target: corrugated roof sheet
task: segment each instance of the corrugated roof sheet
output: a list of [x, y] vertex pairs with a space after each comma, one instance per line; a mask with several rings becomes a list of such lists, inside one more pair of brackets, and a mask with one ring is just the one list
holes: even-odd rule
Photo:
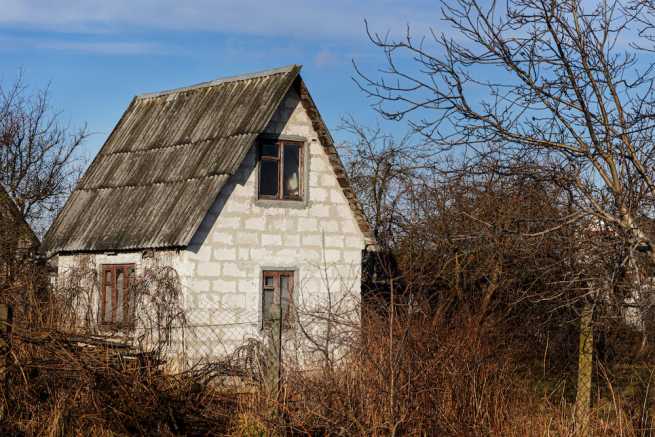
[[269, 71], [213, 81], [190, 87], [135, 97], [44, 238], [44, 249], [48, 254], [73, 251], [119, 250], [186, 246], [227, 180], [236, 170], [259, 134], [263, 132], [273, 114], [298, 75], [300, 67], [295, 65]]

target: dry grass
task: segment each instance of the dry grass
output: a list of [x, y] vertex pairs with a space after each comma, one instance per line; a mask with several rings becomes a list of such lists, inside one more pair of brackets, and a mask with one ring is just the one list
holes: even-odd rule
[[[385, 311], [365, 313], [360, 336], [343, 359], [309, 372], [287, 367], [280, 394], [272, 393], [267, 381], [249, 380], [246, 387], [234, 385], [234, 378], [225, 378], [225, 363], [206, 363], [181, 373], [172, 373], [165, 363], [165, 349], [155, 348], [150, 353], [102, 344], [87, 336], [74, 337], [57, 329], [60, 299], [24, 303], [21, 314], [31, 325], [18, 323], [9, 357], [9, 390], [2, 390], [9, 412], [0, 425], [0, 435], [50, 436], [181, 435], [435, 435], [472, 436], [574, 436], [573, 410], [574, 372], [570, 365], [546, 366], [543, 346], [517, 334], [522, 329], [488, 317], [481, 324], [479, 315], [464, 307], [446, 312], [426, 306], [398, 307], [392, 325]], [[598, 365], [591, 435], [649, 436], [655, 396], [651, 390], [652, 366], [642, 361], [639, 366], [623, 365], [623, 374]], [[554, 357], [552, 344], [548, 362], [575, 361], [565, 347]], [[243, 374], [258, 375], [253, 369], [243, 368]], [[60, 323], [68, 331], [67, 319]]]
[[[469, 436], [562, 436], [575, 435], [572, 398], [565, 388], [571, 375], [562, 374], [557, 383], [544, 382], [526, 362], [535, 350], [512, 339], [511, 331], [499, 324], [481, 328], [473, 315], [462, 314], [445, 319], [429, 311], [418, 311], [408, 315], [397, 314], [394, 335], [390, 336], [388, 318], [370, 315], [364, 325], [363, 340], [348, 358], [334, 367], [327, 367], [310, 372], [287, 371], [280, 402], [262, 397], [259, 403], [249, 402], [249, 408], [241, 406], [248, 425], [257, 424], [276, 434], [321, 435], [434, 435]], [[644, 410], [650, 407], [644, 397], [626, 397], [613, 389], [608, 375], [597, 384], [606, 390], [598, 391], [592, 415], [590, 435], [647, 436], [653, 432], [643, 425]]]
[[[482, 329], [475, 324], [475, 318], [462, 315], [448, 320], [438, 319], [430, 313], [419, 312], [410, 316], [397, 317], [393, 336], [389, 336], [388, 319], [378, 316], [367, 317], [361, 342], [347, 358], [337, 364], [310, 372], [287, 369], [280, 397], [255, 382], [247, 393], [239, 393], [221, 377], [222, 369], [218, 363], [204, 365], [176, 374], [167, 373], [159, 358], [100, 345], [83, 345], [84, 339], [73, 341], [66, 335], [48, 332], [39, 337], [15, 337], [10, 370], [9, 413], [1, 428], [5, 435], [235, 435], [359, 435], [560, 436], [575, 435], [571, 401], [564, 390], [537, 390], [537, 379], [521, 360], [525, 355], [521, 347], [511, 343], [500, 326]], [[605, 382], [606, 390], [597, 393], [592, 420], [592, 435], [646, 436], [652, 432], [640, 428], [642, 421], [630, 400]]]
[[211, 365], [200, 366], [175, 375], [165, 373], [159, 358], [104, 346], [84, 344], [83, 338], [73, 342], [52, 332], [40, 339], [15, 338], [8, 396], [9, 414], [5, 423], [5, 432], [20, 435], [185, 435], [204, 434], [206, 430], [225, 429], [235, 405], [236, 398], [228, 396], [228, 391], [211, 383], [216, 373]]

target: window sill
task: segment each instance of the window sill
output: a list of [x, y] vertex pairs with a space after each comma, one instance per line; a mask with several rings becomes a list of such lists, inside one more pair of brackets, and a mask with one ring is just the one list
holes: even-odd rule
[[268, 208], [273, 207], [288, 208], [303, 209], [308, 206], [308, 202], [304, 200], [286, 200], [264, 199], [257, 199], [255, 202], [255, 206]]

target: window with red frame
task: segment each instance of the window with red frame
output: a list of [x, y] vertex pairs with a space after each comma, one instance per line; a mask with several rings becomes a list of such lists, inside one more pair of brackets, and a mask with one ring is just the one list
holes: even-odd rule
[[99, 318], [101, 325], [118, 327], [123, 326], [127, 326], [131, 324], [131, 305], [129, 288], [130, 283], [134, 276], [134, 264], [128, 264], [124, 265], [102, 265], [102, 274], [100, 298], [100, 309]]
[[293, 271], [263, 271], [262, 310], [263, 327], [270, 327], [277, 323], [281, 319], [283, 328], [290, 328], [293, 323], [293, 303], [294, 275]]
[[259, 150], [258, 197], [262, 199], [283, 200], [302, 200], [303, 194], [302, 182], [303, 178], [302, 152], [303, 150], [302, 143], [286, 141], [272, 141], [260, 144]]

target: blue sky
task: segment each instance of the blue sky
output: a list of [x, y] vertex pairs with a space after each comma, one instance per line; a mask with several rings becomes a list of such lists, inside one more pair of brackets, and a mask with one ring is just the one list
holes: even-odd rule
[[[293, 63], [303, 64], [302, 73], [325, 119], [338, 141], [346, 138], [336, 128], [342, 115], [352, 114], [366, 124], [375, 124], [378, 120], [367, 99], [353, 83], [352, 58], [370, 72], [384, 63], [382, 53], [368, 42], [363, 24], [365, 18], [375, 31], [400, 34], [408, 23], [419, 34], [438, 24], [439, 7], [437, 2], [421, 0], [300, 1], [294, 0], [284, 2], [253, 0], [230, 1], [118, 0], [0, 0], [0, 76], [5, 83], [10, 82], [22, 68], [27, 85], [40, 87], [50, 84], [52, 104], [73, 127], [87, 122], [90, 131], [96, 133], [85, 144], [85, 154], [91, 156], [97, 151], [133, 96], [137, 94], [188, 85], [220, 77], [261, 70]], [[387, 123], [385, 127], [393, 132], [404, 133], [405, 125]]]

